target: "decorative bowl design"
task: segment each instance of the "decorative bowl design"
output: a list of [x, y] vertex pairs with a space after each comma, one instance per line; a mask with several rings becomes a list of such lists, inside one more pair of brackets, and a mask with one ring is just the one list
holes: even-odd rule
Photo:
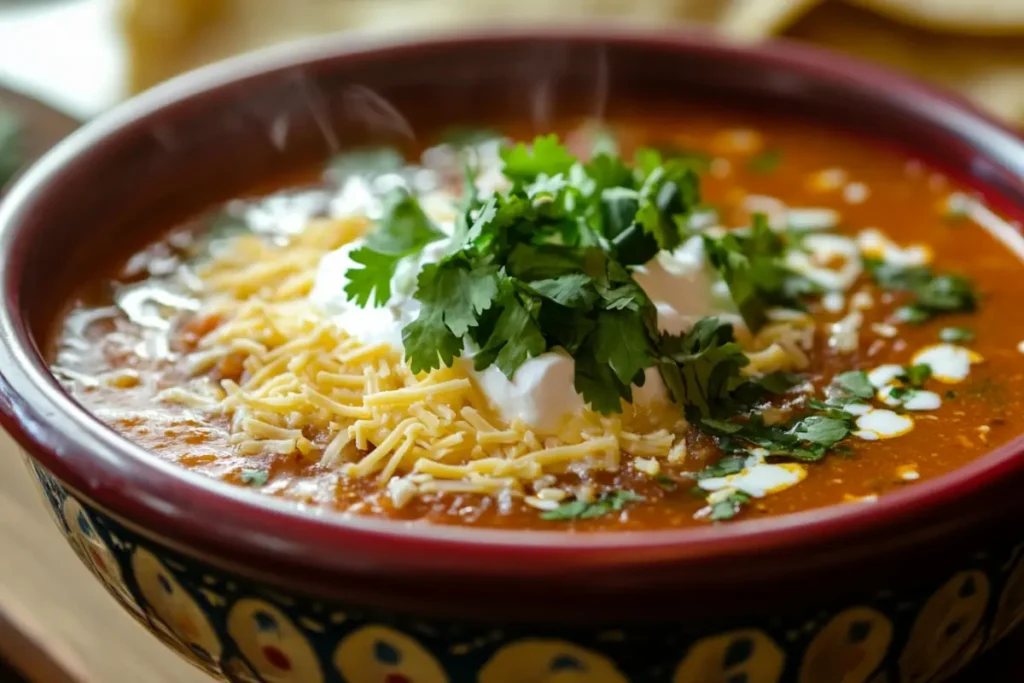
[[1024, 619], [1024, 508], [1017, 493], [1024, 479], [1020, 440], [952, 474], [885, 497], [875, 505], [845, 506], [700, 530], [591, 535], [435, 528], [313, 514], [202, 478], [154, 459], [105, 428], [68, 399], [49, 376], [36, 346], [78, 266], [102, 250], [139, 241], [139, 220], [187, 214], [218, 197], [323, 157], [334, 146], [457, 120], [474, 104], [473, 115], [583, 113], [593, 96], [610, 93], [615, 106], [674, 100], [682, 92], [729, 101], [760, 97], [766, 108], [792, 110], [906, 145], [968, 180], [1011, 217], [1024, 211], [1024, 144], [968, 105], [903, 78], [812, 50], [787, 46], [744, 48], [689, 34], [627, 33], [595, 30], [491, 34], [394, 44], [331, 39], [216, 66], [165, 85], [88, 125], [44, 158], [14, 187], [0, 215], [0, 421], [21, 443], [58, 526], [84, 563], [141, 623], [194, 664], [223, 680], [271, 683], [928, 683], [942, 681]]

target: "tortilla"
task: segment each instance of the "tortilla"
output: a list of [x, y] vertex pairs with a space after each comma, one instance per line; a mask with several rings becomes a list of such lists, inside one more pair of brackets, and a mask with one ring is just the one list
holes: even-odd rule
[[847, 0], [847, 2], [867, 8], [896, 20], [918, 27], [963, 34], [996, 35], [1017, 34], [1024, 30], [1024, 4], [1016, 0]]
[[890, 21], [866, 10], [835, 3], [830, 3], [814, 9], [794, 25], [786, 35], [907, 71], [921, 78], [958, 91], [995, 114], [1011, 122], [1021, 122], [1024, 117], [1024, 89], [1020, 85], [1024, 80], [1024, 42], [1019, 38], [1004, 36], [985, 37], [943, 34]]

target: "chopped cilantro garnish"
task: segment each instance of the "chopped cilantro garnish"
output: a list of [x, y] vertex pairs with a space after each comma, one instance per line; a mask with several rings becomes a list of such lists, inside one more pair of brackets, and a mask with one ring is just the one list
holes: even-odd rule
[[698, 321], [686, 335], [663, 335], [661, 339], [661, 357], [659, 361], [659, 369], [666, 385], [674, 400], [686, 409], [706, 418], [712, 416], [716, 408], [729, 398], [743, 382], [740, 370], [750, 362], [734, 339], [732, 326], [715, 318], [705, 318]]
[[747, 165], [748, 170], [753, 173], [762, 174], [768, 174], [777, 169], [782, 159], [781, 151], [777, 149], [769, 149], [751, 158]]
[[694, 475], [697, 480], [722, 477], [738, 473], [743, 470], [745, 462], [745, 458], [741, 456], [733, 455], [729, 456], [725, 456]]
[[918, 388], [922, 387], [932, 374], [931, 366], [924, 364], [918, 364], [905, 367], [903, 373], [897, 378], [906, 385], [913, 388]]
[[755, 332], [767, 321], [766, 310], [774, 305], [799, 306], [796, 294], [803, 293], [794, 284], [798, 278], [784, 266], [782, 259], [785, 249], [784, 239], [770, 228], [766, 217], [762, 214], [754, 214], [750, 234], [732, 232], [716, 237], [703, 235], [705, 249], [711, 263], [720, 273], [728, 286], [731, 296], [748, 327]]
[[726, 498], [713, 504], [708, 518], [712, 521], [724, 521], [734, 518], [741, 510], [743, 506], [751, 500], [750, 496], [740, 491], [734, 491]]
[[951, 274], [935, 274], [930, 268], [922, 266], [906, 267], [889, 264], [876, 260], [866, 260], [865, 265], [879, 286], [887, 290], [908, 292], [914, 295], [913, 302], [897, 311], [896, 316], [905, 323], [920, 324], [941, 313], [968, 312], [973, 311], [977, 306], [978, 295], [972, 282], [967, 277]]
[[768, 425], [760, 415], [754, 415], [743, 421], [699, 420], [696, 425], [715, 438], [720, 448], [727, 452], [738, 453], [747, 452], [751, 446], [766, 449], [770, 457], [812, 462], [823, 459], [827, 452], [835, 447], [851, 433], [854, 416], [825, 404], [814, 402], [810, 405], [816, 412], [806, 415], [788, 423]]
[[975, 339], [975, 333], [968, 328], [962, 327], [947, 327], [940, 330], [939, 337], [941, 341], [949, 343], [969, 343]]
[[11, 178], [24, 162], [23, 135], [22, 124], [19, 118], [9, 112], [0, 110], [0, 188]]
[[625, 490], [615, 490], [601, 495], [596, 501], [590, 502], [576, 500], [561, 504], [556, 509], [541, 513], [541, 518], [547, 521], [566, 521], [595, 518], [623, 510], [627, 504], [641, 502], [646, 499], [631, 491]]
[[264, 486], [267, 482], [269, 478], [269, 474], [266, 470], [247, 469], [243, 469], [240, 476], [242, 483], [256, 488]]
[[862, 371], [849, 371], [839, 374], [834, 378], [833, 383], [836, 387], [846, 394], [859, 399], [869, 400], [873, 398], [875, 394], [875, 388], [871, 383], [866, 372]]
[[360, 176], [373, 177], [398, 171], [403, 168], [405, 162], [401, 153], [396, 149], [389, 147], [368, 147], [353, 150], [333, 156], [327, 169], [332, 175], [338, 178], [346, 178], [352, 176]]
[[388, 196], [383, 216], [367, 236], [364, 245], [350, 254], [351, 259], [364, 267], [348, 269], [346, 275], [349, 280], [344, 289], [349, 299], [364, 306], [372, 299], [375, 306], [383, 306], [391, 297], [391, 281], [402, 258], [416, 254], [426, 245], [444, 237], [444, 233], [437, 229], [426, 215], [415, 198], [401, 191], [397, 191]]

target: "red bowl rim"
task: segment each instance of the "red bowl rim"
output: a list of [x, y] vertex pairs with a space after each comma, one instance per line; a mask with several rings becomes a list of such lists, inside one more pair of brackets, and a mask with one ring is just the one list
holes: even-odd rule
[[[885, 537], [901, 524], [908, 532], [924, 518], [939, 516], [963, 498], [1024, 469], [1024, 436], [950, 474], [886, 495], [874, 504], [833, 506], [799, 513], [702, 528], [675, 530], [593, 533], [494, 530], [414, 524], [303, 510], [294, 504], [242, 490], [159, 460], [103, 425], [63, 393], [45, 365], [29, 333], [16, 288], [18, 262], [11, 256], [31, 238], [16, 235], [20, 219], [37, 204], [51, 179], [84, 150], [117, 133], [120, 128], [178, 102], [231, 83], [317, 61], [413, 51], [441, 43], [455, 46], [499, 42], [571, 41], [669, 47], [685, 51], [736, 56], [860, 88], [884, 91], [913, 116], [930, 107], [951, 127], [973, 126], [1007, 150], [998, 162], [1015, 194], [1024, 195], [1020, 172], [1024, 149], [1015, 133], [960, 98], [907, 77], [818, 49], [779, 42], [751, 47], [697, 32], [636, 30], [593, 26], [581, 28], [489, 30], [395, 40], [365, 35], [314, 39], [230, 60], [175, 79], [121, 105], [74, 132], [21, 177], [0, 209], [0, 420], [33, 457], [84, 498], [136, 528], [157, 534], [170, 544], [219, 560], [229, 548], [239, 565], [258, 558], [268, 572], [276, 568], [307, 569], [327, 575], [399, 566], [403, 572], [544, 578], [583, 568], [610, 570], [669, 564], [683, 566], [743, 556], [822, 551], [848, 540]], [[347, 552], [324, 552], [325, 548], [345, 548]]]

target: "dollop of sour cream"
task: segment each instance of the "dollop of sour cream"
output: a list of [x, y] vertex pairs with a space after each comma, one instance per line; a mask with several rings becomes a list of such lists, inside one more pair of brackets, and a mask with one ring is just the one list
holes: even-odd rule
[[[391, 282], [391, 296], [382, 307], [363, 307], [349, 300], [344, 292], [349, 268], [358, 267], [350, 255], [364, 243], [358, 239], [323, 257], [309, 299], [333, 324], [366, 343], [387, 343], [402, 349], [402, 328], [418, 317], [421, 305], [413, 297], [416, 287], [416, 276], [425, 265], [439, 261], [450, 248], [448, 238], [429, 243], [420, 253], [402, 260]], [[525, 361], [509, 379], [495, 365], [479, 372], [472, 368], [471, 349], [467, 350], [460, 362], [501, 416], [508, 421], [519, 420], [541, 435], [552, 434], [586, 406], [574, 387], [575, 363], [571, 356], [559, 348]], [[701, 238], [695, 236], [671, 253], [661, 253], [635, 273], [635, 278], [657, 308], [659, 328], [673, 334], [683, 333], [702, 317], [716, 315], [738, 326], [743, 325], [723, 284], [706, 264]], [[643, 387], [634, 387], [633, 405], [642, 407], [669, 401], [668, 393], [657, 369], [648, 368]], [[435, 201], [421, 204], [446, 234], [451, 235], [453, 210]]]

